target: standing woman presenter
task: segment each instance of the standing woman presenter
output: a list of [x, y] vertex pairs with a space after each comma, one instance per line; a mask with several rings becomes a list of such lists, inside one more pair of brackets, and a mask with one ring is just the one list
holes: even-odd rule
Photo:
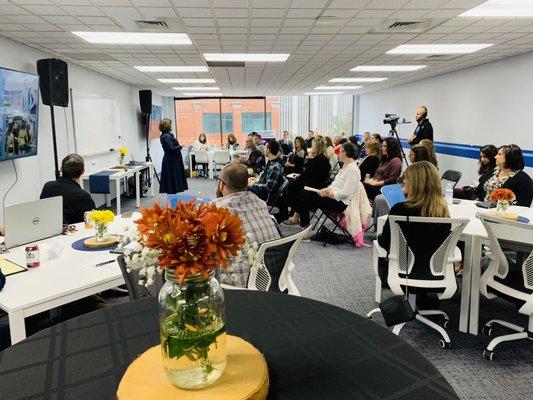
[[162, 163], [161, 174], [160, 193], [174, 194], [177, 193], [182, 192], [188, 189], [181, 152], [182, 147], [172, 133], [172, 121], [166, 118], [161, 120], [159, 127], [161, 133], [160, 140], [164, 151], [164, 155]]

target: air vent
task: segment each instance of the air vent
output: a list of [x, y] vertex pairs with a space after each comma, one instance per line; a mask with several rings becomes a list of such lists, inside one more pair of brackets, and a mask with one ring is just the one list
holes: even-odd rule
[[165, 21], [159, 20], [136, 20], [135, 23], [139, 28], [144, 29], [164, 29], [164, 30], [168, 29], [168, 25]]
[[389, 29], [395, 29], [407, 27], [413, 28], [413, 25], [418, 25], [422, 22], [418, 21], [401, 21], [393, 23], [389, 27]]
[[237, 67], [244, 68], [245, 66], [245, 62], [236, 62], [218, 61], [207, 61], [207, 65], [210, 67], [230, 67], [234, 68]]
[[417, 34], [424, 33], [442, 24], [446, 19], [427, 18], [423, 18], [419, 20], [385, 19], [378, 25], [372, 29], [369, 33], [410, 33]]
[[461, 56], [462, 55], [454, 54], [431, 54], [429, 55], [419, 55], [414, 57], [413, 59], [417, 61], [424, 61], [429, 62], [433, 61], [437, 62], [442, 61], [448, 61], [452, 60]]

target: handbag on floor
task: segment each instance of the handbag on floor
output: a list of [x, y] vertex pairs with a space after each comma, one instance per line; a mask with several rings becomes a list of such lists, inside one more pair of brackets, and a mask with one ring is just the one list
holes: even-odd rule
[[[387, 327], [393, 326], [413, 320], [414, 320], [416, 315], [411, 306], [408, 299], [408, 265], [407, 268], [405, 294], [403, 295], [395, 295], [381, 302], [379, 305], [383, 318]], [[408, 240], [406, 237], [406, 245], [405, 254], [408, 254]], [[409, 227], [409, 217], [407, 217], [407, 227]]]

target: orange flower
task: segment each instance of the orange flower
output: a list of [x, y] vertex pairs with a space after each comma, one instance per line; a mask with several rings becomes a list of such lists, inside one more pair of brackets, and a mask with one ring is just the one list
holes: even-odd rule
[[494, 201], [505, 201], [510, 202], [515, 200], [515, 194], [509, 189], [504, 188], [500, 188], [492, 191], [489, 196], [489, 200]]
[[229, 255], [235, 256], [245, 241], [245, 237], [241, 219], [235, 214], [231, 214], [226, 208], [220, 208], [212, 204], [202, 204], [196, 207], [195, 200], [185, 203], [179, 202], [175, 208], [171, 208], [168, 204], [162, 208], [156, 204], [149, 208], [140, 209], [142, 216], [136, 223], [142, 236], [141, 244], [149, 248], [158, 249], [162, 252], [159, 258], [159, 268], [172, 268], [181, 285], [184, 280], [191, 276], [199, 274], [206, 278], [210, 272], [218, 266], [226, 268]]

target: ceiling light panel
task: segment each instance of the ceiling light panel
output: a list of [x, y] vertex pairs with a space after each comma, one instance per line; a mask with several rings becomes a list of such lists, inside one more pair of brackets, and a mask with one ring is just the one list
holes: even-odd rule
[[533, 17], [533, 2], [530, 0], [490, 0], [459, 15], [459, 17], [493, 17], [508, 18]]
[[223, 94], [221, 93], [206, 93], [190, 92], [186, 92], [182, 95], [193, 97], [223, 97]]
[[386, 52], [388, 54], [466, 54], [475, 52], [491, 46], [493, 44], [408, 44], [399, 46]]
[[161, 78], [156, 80], [162, 83], [184, 84], [190, 84], [194, 83], [198, 84], [207, 83], [216, 83], [215, 79], [209, 78]]
[[405, 72], [414, 71], [426, 68], [426, 65], [401, 65], [397, 66], [391, 65], [384, 65], [382, 66], [358, 66], [349, 70], [356, 72]]
[[334, 78], [329, 80], [329, 82], [334, 83], [343, 83], [370, 82], [368, 83], [375, 82], [381, 82], [388, 79], [389, 78], [367, 78], [363, 77], [359, 78], [344, 78], [340, 77], [342, 78]]
[[279, 54], [257, 53], [204, 53], [203, 55], [206, 61], [217, 62], [281, 62], [285, 62], [291, 54]]
[[355, 90], [360, 88], [363, 86], [341, 86], [325, 85], [321, 85], [323, 86], [318, 86], [313, 89], [318, 90], [336, 90], [340, 89], [345, 90]]
[[170, 72], [168, 73], [175, 72], [208, 72], [208, 68], [205, 66], [134, 66], [134, 68], [142, 72]]
[[184, 33], [154, 33], [132, 32], [103, 32], [81, 31], [73, 31], [71, 33], [90, 43], [109, 44], [138, 45], [191, 45], [192, 43], [188, 35]]
[[316, 95], [336, 95], [344, 93], [342, 92], [308, 92], [303, 94], [311, 96]]
[[220, 89], [220, 87], [196, 87], [192, 86], [194, 87], [173, 87], [174, 90], [185, 91], [219, 91]]

